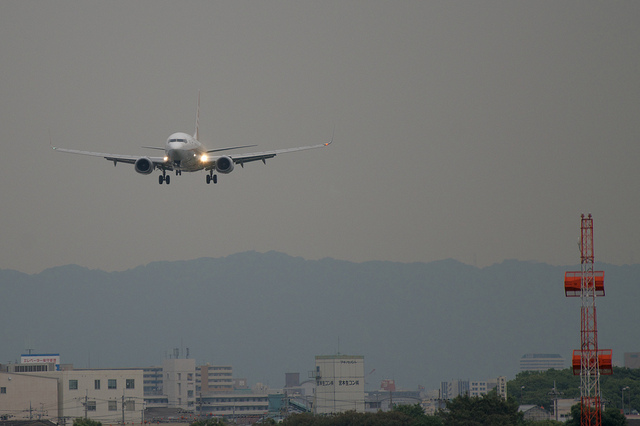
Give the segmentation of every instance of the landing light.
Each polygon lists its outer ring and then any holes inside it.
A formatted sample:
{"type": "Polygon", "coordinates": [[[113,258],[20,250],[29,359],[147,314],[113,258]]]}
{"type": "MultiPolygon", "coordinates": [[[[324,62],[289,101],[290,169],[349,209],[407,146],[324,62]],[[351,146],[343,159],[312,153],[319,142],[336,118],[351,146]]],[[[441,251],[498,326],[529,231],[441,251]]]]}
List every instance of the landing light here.
{"type": "Polygon", "coordinates": [[[201,161],[204,162],[205,162],[209,159],[208,158],[207,154],[203,154],[201,157],[201,161]]]}
{"type": "Polygon", "coordinates": [[[169,160],[169,157],[165,155],[163,158],[163,161],[166,162],[169,160]]]}

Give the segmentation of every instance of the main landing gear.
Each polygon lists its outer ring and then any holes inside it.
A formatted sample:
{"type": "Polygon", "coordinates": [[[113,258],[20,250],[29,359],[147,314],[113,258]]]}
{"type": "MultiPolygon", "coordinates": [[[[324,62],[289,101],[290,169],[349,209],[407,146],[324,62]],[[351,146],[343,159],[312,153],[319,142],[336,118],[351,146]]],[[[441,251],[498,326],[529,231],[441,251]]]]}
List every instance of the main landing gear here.
{"type": "Polygon", "coordinates": [[[166,175],[166,171],[163,170],[163,174],[159,176],[159,184],[163,184],[164,181],[168,186],[170,183],[170,176],[168,176],[166,175]]]}
{"type": "Polygon", "coordinates": [[[213,171],[212,169],[208,175],[206,175],[206,183],[209,184],[212,182],[215,184],[217,184],[217,175],[215,175],[214,176],[213,171]]]}

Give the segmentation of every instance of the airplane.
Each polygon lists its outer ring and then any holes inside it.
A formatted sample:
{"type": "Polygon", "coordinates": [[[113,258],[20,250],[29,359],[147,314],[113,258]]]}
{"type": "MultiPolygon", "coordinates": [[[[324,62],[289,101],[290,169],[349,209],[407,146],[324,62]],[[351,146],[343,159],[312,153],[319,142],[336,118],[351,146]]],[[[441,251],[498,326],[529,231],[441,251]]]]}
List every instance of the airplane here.
{"type": "Polygon", "coordinates": [[[181,132],[171,134],[166,141],[164,147],[143,146],[150,149],[164,150],[164,156],[160,157],[146,156],[120,155],[61,148],[54,146],[50,140],[51,149],[59,152],[101,157],[113,162],[115,167],[118,162],[132,164],[136,172],[145,175],[151,174],[156,169],[162,172],[158,177],[159,184],[170,184],[171,180],[167,172],[172,170],[178,176],[185,172],[207,171],[206,180],[207,184],[218,182],[218,177],[216,173],[225,174],[231,173],[236,163],[243,167],[246,162],[261,161],[266,165],[266,160],[274,157],[279,154],[325,147],[330,145],[333,141],[333,135],[329,142],[320,144],[300,147],[234,155],[209,155],[213,153],[256,146],[252,145],[235,146],[215,149],[206,149],[199,140],[199,123],[200,97],[198,93],[198,102],[195,131],[193,135],[181,132]]]}

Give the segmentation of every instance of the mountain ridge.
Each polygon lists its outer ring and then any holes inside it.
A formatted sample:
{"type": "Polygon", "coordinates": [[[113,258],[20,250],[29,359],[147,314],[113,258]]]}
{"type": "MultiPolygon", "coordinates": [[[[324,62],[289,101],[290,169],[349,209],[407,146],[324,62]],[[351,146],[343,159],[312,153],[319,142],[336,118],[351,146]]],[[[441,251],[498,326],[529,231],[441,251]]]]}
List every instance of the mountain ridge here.
{"type": "MultiPolygon", "coordinates": [[[[579,347],[579,299],[564,298],[563,272],[579,268],[510,259],[481,269],[449,258],[429,263],[374,261],[357,263],[329,258],[310,260],[274,251],[263,253],[250,251],[219,258],[153,262],[124,271],[108,272],[72,265],[50,268],[34,275],[0,269],[0,284],[9,297],[0,298],[0,310],[5,327],[0,363],[13,360],[28,346],[42,353],[60,353],[63,361],[81,367],[138,367],[156,365],[175,347],[189,348],[198,365],[208,362],[234,366],[234,375],[280,388],[286,372],[300,372],[303,379],[313,369],[315,356],[339,352],[365,356],[366,371],[377,369],[366,386],[374,388],[382,378],[393,378],[402,388],[437,387],[440,381],[455,379],[483,380],[501,375],[515,377],[520,357],[529,352],[561,353],[568,366],[571,350],[579,347]]],[[[640,265],[595,265],[605,271],[606,297],[597,299],[601,347],[614,349],[614,360],[621,360],[624,352],[635,351],[634,342],[638,336],[632,325],[640,320],[634,302],[640,294],[633,278],[640,272],[640,265]]]]}

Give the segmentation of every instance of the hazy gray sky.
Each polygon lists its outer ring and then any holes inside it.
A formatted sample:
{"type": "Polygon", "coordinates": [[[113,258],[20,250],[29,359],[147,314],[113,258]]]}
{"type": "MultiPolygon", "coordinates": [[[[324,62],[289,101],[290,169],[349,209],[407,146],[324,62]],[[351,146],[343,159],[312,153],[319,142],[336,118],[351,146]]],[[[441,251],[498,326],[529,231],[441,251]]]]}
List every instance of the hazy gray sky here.
{"type": "Polygon", "coordinates": [[[639,235],[640,85],[640,3],[588,1],[446,1],[235,1],[159,2],[4,1],[0,3],[0,99],[2,218],[0,267],[29,272],[71,263],[107,270],[123,270],[153,261],[217,257],[248,250],[275,250],[311,259],[327,257],[349,260],[430,261],[451,258],[483,267],[510,258],[561,264],[577,263],[580,213],[594,214],[596,260],[620,264],[640,262],[639,235]],[[204,173],[186,174],[161,187],[156,176],[137,175],[130,165],[114,166],[103,159],[54,153],[49,147],[49,130],[54,144],[69,148],[124,154],[153,154],[142,145],[162,146],[170,132],[193,131],[198,89],[201,93],[200,138],[210,147],[258,143],[258,151],[326,142],[335,124],[335,142],[332,148],[279,156],[265,164],[255,163],[221,177],[219,185],[205,185],[204,173]]]}

